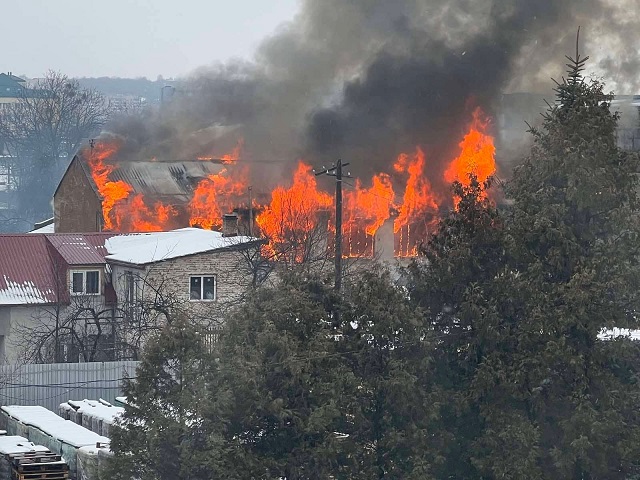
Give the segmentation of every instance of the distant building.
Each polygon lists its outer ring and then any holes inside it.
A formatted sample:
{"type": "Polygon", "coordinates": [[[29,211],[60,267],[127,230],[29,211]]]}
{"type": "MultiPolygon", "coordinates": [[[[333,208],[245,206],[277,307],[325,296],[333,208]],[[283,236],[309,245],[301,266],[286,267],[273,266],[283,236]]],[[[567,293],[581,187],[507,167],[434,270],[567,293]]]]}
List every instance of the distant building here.
{"type": "Polygon", "coordinates": [[[147,98],[135,95],[117,94],[113,94],[109,95],[105,95],[105,100],[113,113],[133,113],[142,111],[147,104],[147,98]]]}
{"type": "Polygon", "coordinates": [[[8,105],[18,102],[21,97],[28,91],[26,80],[16,76],[9,72],[7,73],[0,73],[0,109],[4,108],[8,105]]]}

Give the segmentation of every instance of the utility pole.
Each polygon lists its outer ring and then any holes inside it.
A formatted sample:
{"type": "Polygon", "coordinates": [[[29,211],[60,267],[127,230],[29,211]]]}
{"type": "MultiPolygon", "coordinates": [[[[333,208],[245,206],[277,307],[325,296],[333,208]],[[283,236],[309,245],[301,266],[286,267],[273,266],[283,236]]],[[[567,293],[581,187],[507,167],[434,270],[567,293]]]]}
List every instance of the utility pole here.
{"type": "Polygon", "coordinates": [[[253,216],[252,195],[252,186],[248,186],[249,204],[249,236],[253,238],[253,216]]]}
{"type": "Polygon", "coordinates": [[[320,171],[315,173],[316,176],[325,174],[329,176],[336,176],[336,182],[335,205],[336,208],[335,217],[335,225],[336,229],[335,238],[335,249],[334,253],[335,257],[335,289],[338,293],[341,291],[342,277],[342,241],[343,237],[342,226],[342,179],[343,175],[342,168],[349,165],[349,163],[344,163],[339,159],[333,167],[329,168],[324,168],[320,171]]]}

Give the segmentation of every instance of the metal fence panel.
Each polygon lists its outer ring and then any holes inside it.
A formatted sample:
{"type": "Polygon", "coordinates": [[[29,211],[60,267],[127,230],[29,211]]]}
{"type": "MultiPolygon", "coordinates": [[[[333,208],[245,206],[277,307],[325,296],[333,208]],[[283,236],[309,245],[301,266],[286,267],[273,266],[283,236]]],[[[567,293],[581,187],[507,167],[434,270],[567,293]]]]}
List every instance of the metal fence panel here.
{"type": "Polygon", "coordinates": [[[121,387],[123,377],[135,377],[135,371],[139,362],[133,361],[45,364],[38,364],[18,366],[10,365],[0,366],[0,405],[39,405],[58,413],[58,405],[70,399],[78,400],[102,398],[110,402],[114,401],[116,397],[122,395],[121,387]]]}

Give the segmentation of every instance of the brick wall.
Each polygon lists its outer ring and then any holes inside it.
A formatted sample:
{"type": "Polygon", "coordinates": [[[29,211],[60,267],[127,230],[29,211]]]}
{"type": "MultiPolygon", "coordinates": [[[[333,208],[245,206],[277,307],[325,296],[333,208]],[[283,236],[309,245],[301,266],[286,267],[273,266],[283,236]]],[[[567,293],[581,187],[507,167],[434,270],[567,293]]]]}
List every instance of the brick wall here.
{"type": "Polygon", "coordinates": [[[71,233],[101,231],[102,215],[101,202],[82,167],[78,158],[74,157],[69,167],[65,173],[54,196],[54,220],[56,232],[71,233]]]}

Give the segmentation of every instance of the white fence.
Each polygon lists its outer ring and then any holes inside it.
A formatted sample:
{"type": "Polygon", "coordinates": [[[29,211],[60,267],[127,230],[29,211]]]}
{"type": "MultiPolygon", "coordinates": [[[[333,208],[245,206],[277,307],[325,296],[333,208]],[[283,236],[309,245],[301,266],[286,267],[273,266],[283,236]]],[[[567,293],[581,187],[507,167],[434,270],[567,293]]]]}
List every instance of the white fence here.
{"type": "Polygon", "coordinates": [[[115,397],[121,395],[122,379],[126,377],[135,377],[135,370],[139,362],[133,361],[118,361],[114,362],[75,363],[25,365],[19,367],[11,365],[0,366],[0,405],[38,405],[57,412],[59,404],[70,400],[95,399],[102,398],[110,402],[114,401],[115,397]]]}

